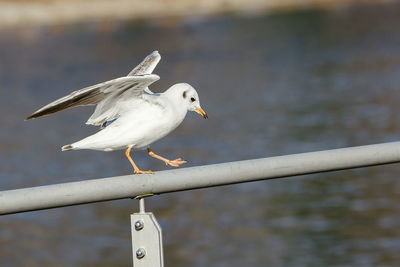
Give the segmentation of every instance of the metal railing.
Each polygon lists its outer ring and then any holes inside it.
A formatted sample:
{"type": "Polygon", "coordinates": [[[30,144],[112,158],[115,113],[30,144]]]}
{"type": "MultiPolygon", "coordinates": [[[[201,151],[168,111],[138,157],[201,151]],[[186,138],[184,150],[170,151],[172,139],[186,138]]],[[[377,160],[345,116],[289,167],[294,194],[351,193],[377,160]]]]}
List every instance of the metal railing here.
{"type": "Polygon", "coordinates": [[[134,197],[147,194],[157,194],[217,186],[261,180],[354,168],[400,162],[400,142],[388,143],[330,150],[250,160],[241,161],[195,167],[176,169],[156,172],[152,175],[130,175],[43,186],[5,191],[0,191],[0,214],[6,214],[37,210],[89,203],[134,197]]]}
{"type": "Polygon", "coordinates": [[[162,266],[162,248],[161,231],[152,213],[145,213],[144,208],[144,200],[142,196],[232,184],[315,173],[379,165],[400,162],[400,142],[388,143],[296,154],[266,158],[233,162],[196,167],[177,169],[157,172],[152,175],[130,175],[43,186],[5,191],[0,191],[0,215],[60,207],[127,198],[140,197],[140,212],[131,215],[132,233],[133,240],[142,240],[148,244],[143,247],[133,242],[133,251],[136,255],[134,259],[134,266],[162,266]],[[153,229],[142,238],[146,231],[142,231],[144,222],[149,225],[146,229],[153,229]],[[145,247],[152,247],[157,255],[146,252],[145,247]],[[160,264],[154,265],[154,258],[160,264]]]}

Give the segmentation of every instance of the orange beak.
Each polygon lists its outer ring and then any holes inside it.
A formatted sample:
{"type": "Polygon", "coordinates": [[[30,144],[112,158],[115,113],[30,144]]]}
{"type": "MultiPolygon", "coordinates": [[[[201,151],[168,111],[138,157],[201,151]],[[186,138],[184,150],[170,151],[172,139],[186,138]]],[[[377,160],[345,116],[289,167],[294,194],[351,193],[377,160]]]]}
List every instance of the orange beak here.
{"type": "Polygon", "coordinates": [[[209,118],[208,117],[207,113],[201,108],[195,108],[195,111],[199,114],[205,119],[209,118]]]}

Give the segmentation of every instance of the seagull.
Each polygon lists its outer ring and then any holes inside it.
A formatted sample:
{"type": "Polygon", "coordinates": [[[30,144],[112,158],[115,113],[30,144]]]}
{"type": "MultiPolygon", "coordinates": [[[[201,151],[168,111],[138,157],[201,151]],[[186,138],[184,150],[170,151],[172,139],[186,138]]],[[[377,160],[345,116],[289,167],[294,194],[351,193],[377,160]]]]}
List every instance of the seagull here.
{"type": "Polygon", "coordinates": [[[125,77],[118,78],[84,88],[73,92],[46,105],[25,119],[32,119],[58,112],[65,109],[78,106],[96,105],[94,112],[85,124],[100,126],[100,130],[94,134],[74,143],[63,146],[61,151],[87,149],[103,151],[125,150],[125,155],[133,167],[135,174],[153,174],[153,171],[143,171],[138,168],[131,157],[131,149],[139,149],[147,147],[147,151],[150,156],[162,161],[167,165],[178,167],[187,162],[180,158],[170,160],[156,154],[150,149],[149,145],[164,137],[180,125],[189,110],[199,113],[203,118],[208,119],[206,112],[201,108],[198,94],[192,86],[186,83],[179,83],[172,86],[163,93],[154,93],[147,87],[156,81],[161,77],[152,73],[161,58],[157,50],[149,55],[125,77]]]}

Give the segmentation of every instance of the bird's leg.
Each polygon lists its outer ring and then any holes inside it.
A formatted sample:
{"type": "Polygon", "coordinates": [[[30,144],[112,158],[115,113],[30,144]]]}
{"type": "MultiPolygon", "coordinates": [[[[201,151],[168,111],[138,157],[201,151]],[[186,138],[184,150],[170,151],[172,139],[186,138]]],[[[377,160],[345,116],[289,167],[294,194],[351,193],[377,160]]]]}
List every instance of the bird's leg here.
{"type": "Polygon", "coordinates": [[[178,167],[183,164],[187,162],[185,161],[180,158],[178,158],[174,160],[169,160],[156,154],[148,147],[148,149],[147,147],[148,153],[151,157],[156,158],[162,161],[167,165],[172,165],[170,166],[178,167]]]}
{"type": "Polygon", "coordinates": [[[127,157],[134,169],[134,173],[137,174],[153,174],[153,172],[151,170],[147,171],[143,171],[139,169],[132,159],[130,155],[131,147],[128,147],[126,151],[125,152],[125,156],[127,157]]]}

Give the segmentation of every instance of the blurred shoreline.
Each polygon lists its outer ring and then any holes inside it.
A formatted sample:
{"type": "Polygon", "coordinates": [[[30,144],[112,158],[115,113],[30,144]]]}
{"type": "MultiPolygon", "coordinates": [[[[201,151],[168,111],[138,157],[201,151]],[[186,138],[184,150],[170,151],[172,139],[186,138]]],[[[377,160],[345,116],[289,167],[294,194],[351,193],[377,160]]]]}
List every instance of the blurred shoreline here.
{"type": "Polygon", "coordinates": [[[133,0],[116,0],[112,1],[104,0],[89,0],[85,1],[71,0],[30,0],[20,1],[0,0],[0,29],[8,28],[18,26],[28,26],[62,24],[97,21],[98,22],[104,22],[134,20],[159,19],[197,17],[204,17],[213,16],[226,13],[232,13],[240,15],[264,14],[269,12],[290,11],[301,9],[310,9],[314,8],[323,9],[330,9],[345,8],[351,6],[365,4],[371,4],[388,3],[394,1],[388,0],[271,0],[267,1],[263,0],[249,0],[245,1],[237,0],[200,0],[196,1],[180,0],[149,0],[145,1],[133,0]]]}

